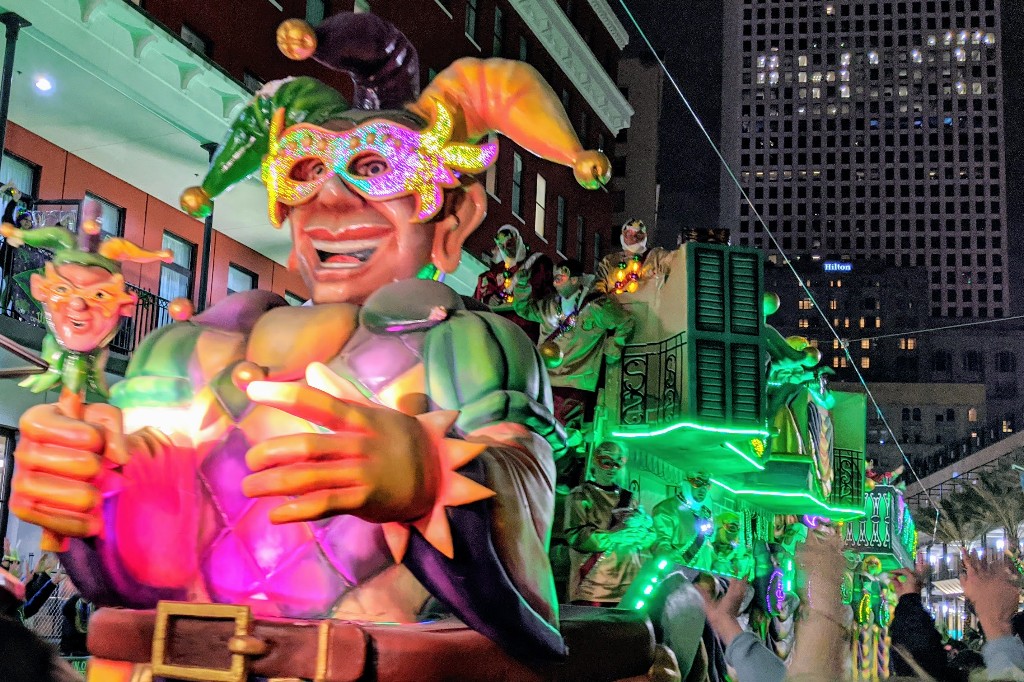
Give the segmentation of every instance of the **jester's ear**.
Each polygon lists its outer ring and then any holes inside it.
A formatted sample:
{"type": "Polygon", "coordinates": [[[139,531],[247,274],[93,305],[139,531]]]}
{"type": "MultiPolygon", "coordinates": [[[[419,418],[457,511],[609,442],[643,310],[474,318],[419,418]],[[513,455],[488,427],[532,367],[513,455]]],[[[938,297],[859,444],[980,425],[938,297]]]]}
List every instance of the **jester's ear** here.
{"type": "Polygon", "coordinates": [[[44,268],[44,274],[42,275],[35,273],[30,276],[30,290],[33,298],[40,302],[44,302],[50,297],[53,281],[60,278],[52,261],[46,261],[44,268]]]}
{"type": "MultiPolygon", "coordinates": [[[[45,277],[37,273],[33,273],[30,277],[30,289],[32,297],[38,301],[43,302],[49,298],[50,286],[45,277]]],[[[49,267],[49,262],[46,267],[49,267]]]]}
{"type": "Polygon", "coordinates": [[[134,315],[136,307],[139,298],[133,293],[126,293],[125,297],[127,302],[122,303],[118,310],[118,314],[123,317],[131,317],[134,315]]]}

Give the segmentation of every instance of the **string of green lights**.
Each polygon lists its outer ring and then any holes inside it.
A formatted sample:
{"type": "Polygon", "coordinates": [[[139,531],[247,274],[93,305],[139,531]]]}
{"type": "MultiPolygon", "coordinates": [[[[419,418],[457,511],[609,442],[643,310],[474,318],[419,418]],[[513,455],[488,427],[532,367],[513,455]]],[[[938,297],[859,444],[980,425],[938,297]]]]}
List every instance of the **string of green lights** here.
{"type": "Polygon", "coordinates": [[[849,348],[849,344],[844,341],[831,323],[825,311],[797,271],[783,249],[779,241],[771,231],[697,113],[692,106],[673,75],[653,45],[625,0],[619,0],[621,6],[691,116],[704,136],[763,231],[790,270],[800,286],[842,349],[880,420],[897,448],[907,468],[921,487],[935,513],[933,536],[937,533],[940,510],[928,490],[921,484],[921,480],[881,409],[853,358],[849,348]]]}

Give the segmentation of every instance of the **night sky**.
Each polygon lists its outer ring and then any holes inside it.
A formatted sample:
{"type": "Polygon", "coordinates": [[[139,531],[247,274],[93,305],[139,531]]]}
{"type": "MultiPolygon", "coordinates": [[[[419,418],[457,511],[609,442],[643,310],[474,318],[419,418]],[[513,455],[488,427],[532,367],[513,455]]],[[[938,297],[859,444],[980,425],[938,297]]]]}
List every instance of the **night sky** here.
{"type": "MultiPolygon", "coordinates": [[[[721,43],[722,21],[719,3],[709,3],[704,0],[625,0],[688,99],[715,140],[719,139],[721,97],[721,43]]],[[[655,240],[664,246],[675,246],[677,234],[684,228],[709,228],[718,226],[719,162],[706,139],[672,87],[666,79],[664,87],[659,160],[659,180],[662,185],[661,203],[655,240]]],[[[626,56],[649,54],[649,50],[624,12],[620,0],[610,0],[630,34],[630,41],[625,51],[626,56]]]]}

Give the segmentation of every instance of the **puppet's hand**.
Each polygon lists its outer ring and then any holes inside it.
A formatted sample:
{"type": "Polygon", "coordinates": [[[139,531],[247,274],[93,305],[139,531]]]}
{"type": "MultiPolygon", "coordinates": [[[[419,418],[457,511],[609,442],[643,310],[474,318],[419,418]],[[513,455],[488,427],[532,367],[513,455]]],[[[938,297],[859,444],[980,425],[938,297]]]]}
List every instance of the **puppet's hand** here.
{"type": "Polygon", "coordinates": [[[104,404],[85,405],[84,420],[73,419],[65,415],[57,404],[36,405],[26,411],[20,420],[21,438],[15,452],[17,467],[12,484],[11,509],[19,518],[64,536],[89,537],[99,534],[102,524],[100,479],[106,468],[105,464],[122,464],[128,460],[120,413],[117,408],[104,404]]]}
{"type": "Polygon", "coordinates": [[[419,420],[396,410],[340,397],[303,383],[256,381],[247,386],[248,397],[253,401],[302,418],[318,428],[313,432],[274,437],[251,447],[245,460],[253,473],[243,480],[243,490],[249,497],[284,496],[293,497],[270,511],[270,521],[277,523],[315,520],[341,514],[351,514],[372,522],[410,521],[430,512],[436,498],[440,476],[438,457],[430,437],[419,420]]]}

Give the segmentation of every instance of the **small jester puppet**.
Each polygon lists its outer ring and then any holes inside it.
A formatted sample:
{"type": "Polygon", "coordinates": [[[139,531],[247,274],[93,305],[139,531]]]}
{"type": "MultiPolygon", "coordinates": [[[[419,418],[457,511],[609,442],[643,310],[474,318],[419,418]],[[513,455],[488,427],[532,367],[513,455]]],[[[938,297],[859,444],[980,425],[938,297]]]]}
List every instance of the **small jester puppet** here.
{"type": "Polygon", "coordinates": [[[127,240],[119,238],[103,239],[97,221],[86,219],[77,235],[62,226],[23,230],[8,224],[0,225],[0,232],[13,247],[29,246],[53,252],[52,259],[44,264],[43,273],[33,272],[29,278],[29,292],[42,310],[47,332],[42,342],[42,354],[50,368],[45,373],[28,377],[20,384],[38,394],[62,384],[66,392],[79,396],[88,386],[103,398],[109,397],[104,371],[109,352],[108,347],[119,329],[121,318],[133,315],[137,296],[127,291],[121,269],[121,262],[146,263],[172,258],[168,251],[152,252],[144,250],[127,240]]]}
{"type": "MultiPolygon", "coordinates": [[[[47,332],[42,343],[42,357],[50,366],[45,373],[28,377],[20,384],[38,394],[62,384],[59,406],[66,415],[81,419],[87,387],[106,400],[109,393],[104,372],[109,352],[108,346],[118,331],[122,317],[133,315],[137,300],[135,295],[127,291],[120,264],[124,262],[146,263],[173,258],[169,251],[152,252],[144,250],[127,240],[119,238],[102,238],[100,226],[94,216],[98,211],[98,205],[88,202],[83,213],[85,218],[78,235],[63,227],[49,227],[25,231],[4,222],[0,231],[9,244],[17,248],[28,246],[52,252],[52,260],[45,263],[43,274],[31,273],[29,279],[30,294],[42,310],[47,332]]],[[[48,551],[67,549],[66,540],[45,529],[41,548],[48,551]]]]}
{"type": "Polygon", "coordinates": [[[636,292],[649,280],[660,277],[663,281],[668,274],[673,254],[662,247],[648,248],[648,232],[645,223],[638,219],[632,219],[622,225],[620,237],[621,250],[605,256],[597,266],[595,289],[602,292],[619,294],[636,292]]]}
{"type": "MultiPolygon", "coordinates": [[[[312,28],[300,21],[286,21],[278,31],[278,45],[290,58],[314,58],[354,78],[353,102],[320,81],[303,77],[268,83],[237,116],[201,185],[183,193],[181,206],[196,217],[209,214],[213,198],[257,172],[268,190],[270,223],[288,227],[293,244],[289,265],[305,279],[313,305],[294,308],[269,291],[236,293],[187,321],[160,327],[138,346],[122,382],[113,387],[106,429],[76,420],[72,430],[52,406],[35,406],[22,417],[26,435],[17,446],[26,479],[16,483],[11,508],[23,519],[76,538],[61,560],[85,597],[98,604],[130,607],[117,616],[143,628],[159,600],[191,601],[242,606],[256,618],[286,618],[313,633],[340,621],[413,623],[430,617],[436,603],[516,659],[531,664],[554,663],[566,655],[547,555],[554,495],[554,460],[564,452],[564,432],[553,416],[548,378],[532,343],[519,328],[436,280],[457,268],[464,242],[486,216],[486,192],[475,177],[495,161],[498,147],[485,139],[496,130],[543,158],[572,167],[579,183],[596,189],[610,176],[607,157],[582,148],[555,93],[529,65],[502,59],[463,59],[441,72],[420,95],[417,51],[395,27],[374,14],[340,13],[312,28]],[[102,454],[113,430],[128,460],[108,478],[85,481],[69,472],[34,471],[31,449],[51,446],[60,429],[80,435],[72,449],[102,454]],[[62,485],[42,490],[32,482],[42,474],[62,485]],[[89,494],[74,508],[67,500],[85,486],[89,494]]],[[[90,625],[90,644],[123,656],[122,630],[104,630],[102,609],[90,625]]],[[[294,669],[263,676],[322,679],[294,659],[294,669]]]]}

